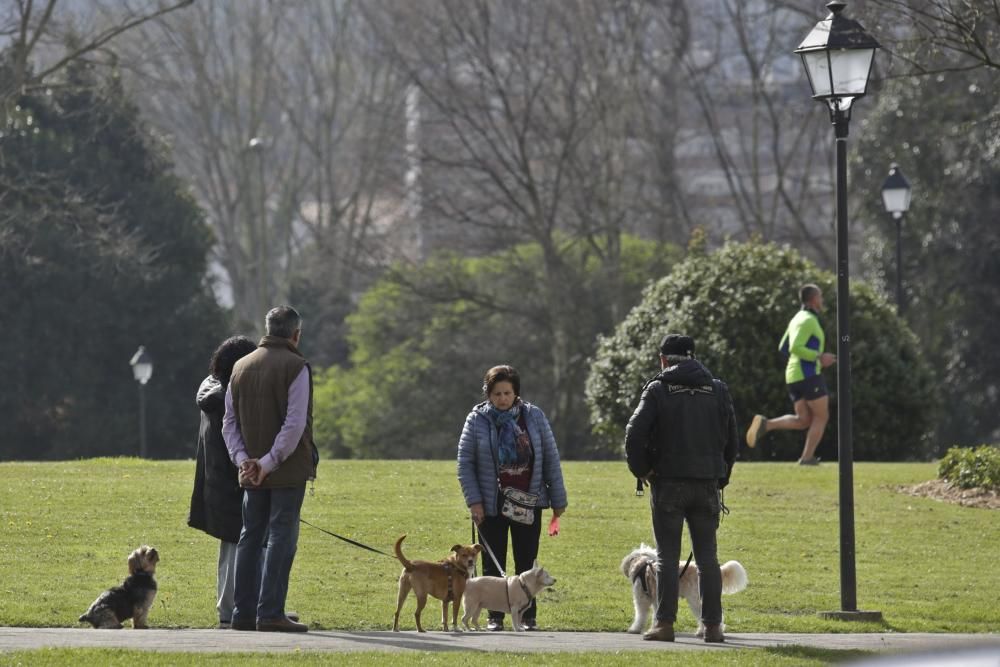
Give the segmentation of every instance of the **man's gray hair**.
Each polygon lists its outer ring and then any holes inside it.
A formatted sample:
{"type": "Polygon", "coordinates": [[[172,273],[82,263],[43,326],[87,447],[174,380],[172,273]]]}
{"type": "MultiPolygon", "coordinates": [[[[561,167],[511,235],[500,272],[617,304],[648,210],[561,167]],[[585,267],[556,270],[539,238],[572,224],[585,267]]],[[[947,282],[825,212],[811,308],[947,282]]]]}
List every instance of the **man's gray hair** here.
{"type": "Polygon", "coordinates": [[[265,330],[268,335],[289,339],[291,339],[296,331],[301,330],[302,319],[298,312],[290,306],[278,306],[270,310],[267,314],[265,320],[265,330]]]}
{"type": "Polygon", "coordinates": [[[685,361],[692,359],[693,355],[689,356],[685,355],[672,355],[663,355],[667,362],[668,366],[673,366],[685,361]]]}

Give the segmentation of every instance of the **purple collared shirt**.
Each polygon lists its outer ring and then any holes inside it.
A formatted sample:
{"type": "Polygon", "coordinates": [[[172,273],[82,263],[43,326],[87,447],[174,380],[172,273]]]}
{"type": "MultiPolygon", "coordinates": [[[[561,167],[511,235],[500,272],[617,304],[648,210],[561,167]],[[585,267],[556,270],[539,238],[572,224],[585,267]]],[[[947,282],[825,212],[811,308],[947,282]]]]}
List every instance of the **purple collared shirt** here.
{"type": "MultiPolygon", "coordinates": [[[[293,453],[301,438],[306,426],[309,394],[309,369],[305,365],[289,388],[287,412],[282,427],[275,438],[274,443],[269,452],[259,459],[259,464],[266,474],[270,474],[293,453]]],[[[223,421],[223,436],[230,458],[237,467],[250,458],[246,450],[245,443],[236,421],[230,385],[225,394],[225,415],[223,421]]]]}

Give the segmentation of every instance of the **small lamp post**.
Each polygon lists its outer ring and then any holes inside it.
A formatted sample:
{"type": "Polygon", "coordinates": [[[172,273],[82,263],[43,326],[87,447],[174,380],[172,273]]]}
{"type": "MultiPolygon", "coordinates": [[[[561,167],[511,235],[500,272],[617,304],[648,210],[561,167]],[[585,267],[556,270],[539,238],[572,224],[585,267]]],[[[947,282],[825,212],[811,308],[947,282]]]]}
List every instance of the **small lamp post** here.
{"type": "Polygon", "coordinates": [[[269,238],[268,227],[267,191],[265,175],[265,162],[270,145],[270,141],[266,137],[254,136],[247,142],[247,151],[255,158],[257,168],[258,210],[251,218],[256,220],[257,228],[256,257],[257,299],[258,297],[257,309],[261,310],[268,299],[269,290],[268,283],[270,277],[268,265],[269,238]]]}
{"type": "Polygon", "coordinates": [[[841,612],[822,612],[821,616],[857,620],[880,620],[880,612],[858,612],[856,602],[855,536],[854,525],[852,418],[851,403],[849,291],[846,143],[853,100],[865,96],[875,52],[880,45],[860,24],[843,16],[845,2],[833,1],[826,4],[831,14],[817,23],[795,52],[801,55],[814,98],[827,104],[835,131],[836,145],[837,281],[837,376],[841,607],[841,612]]]}
{"type": "Polygon", "coordinates": [[[896,163],[891,163],[889,174],[882,187],[881,193],[885,210],[894,217],[896,228],[896,288],[897,312],[902,313],[904,306],[901,275],[902,271],[901,226],[903,217],[909,208],[911,200],[911,186],[901,170],[896,163]]]}
{"type": "Polygon", "coordinates": [[[151,377],[153,369],[152,357],[146,351],[144,346],[140,346],[130,361],[135,379],[138,383],[139,387],[140,407],[140,457],[146,458],[147,454],[146,425],[146,411],[145,404],[144,387],[151,377]]]}

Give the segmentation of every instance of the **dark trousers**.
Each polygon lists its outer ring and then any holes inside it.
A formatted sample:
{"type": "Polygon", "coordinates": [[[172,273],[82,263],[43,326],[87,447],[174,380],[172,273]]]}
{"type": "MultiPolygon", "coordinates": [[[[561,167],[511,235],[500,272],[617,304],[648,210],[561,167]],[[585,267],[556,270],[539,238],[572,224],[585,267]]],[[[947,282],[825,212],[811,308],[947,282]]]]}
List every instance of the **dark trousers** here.
{"type": "Polygon", "coordinates": [[[716,531],[719,525],[720,503],[717,480],[668,480],[656,481],[654,477],[650,499],[654,534],[657,542],[659,567],[656,620],[672,624],[676,619],[678,604],[678,565],[684,520],[687,521],[700,581],[700,592],[702,600],[702,622],[706,624],[719,624],[722,620],[721,590],[722,584],[717,554],[716,531]]]}
{"type": "Polygon", "coordinates": [[[297,547],[300,511],[304,498],[305,484],[300,487],[244,490],[243,526],[236,554],[234,609],[233,619],[242,621],[283,619],[290,573],[297,547]],[[266,537],[266,546],[260,548],[266,537]]]}
{"type": "MultiPolygon", "coordinates": [[[[506,571],[506,557],[509,533],[516,575],[531,569],[538,554],[543,510],[535,508],[535,521],[531,526],[510,521],[502,515],[486,516],[478,528],[480,542],[485,541],[493,551],[502,568],[506,571]]],[[[482,554],[483,576],[502,576],[484,548],[482,554]]],[[[529,606],[522,615],[522,620],[536,619],[537,602],[533,599],[529,606]]],[[[504,613],[490,610],[489,619],[503,621],[504,613]]]]}

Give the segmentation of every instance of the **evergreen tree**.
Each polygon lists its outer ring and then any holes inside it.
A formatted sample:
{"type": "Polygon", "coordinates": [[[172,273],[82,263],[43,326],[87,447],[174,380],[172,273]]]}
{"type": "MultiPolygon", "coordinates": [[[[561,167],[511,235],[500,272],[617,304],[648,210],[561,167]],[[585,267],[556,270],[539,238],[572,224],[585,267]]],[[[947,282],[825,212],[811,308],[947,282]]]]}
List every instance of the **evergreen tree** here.
{"type": "Polygon", "coordinates": [[[172,169],[165,152],[142,123],[116,76],[101,78],[80,62],[71,64],[61,85],[41,93],[22,96],[0,135],[0,285],[0,300],[6,352],[0,356],[0,412],[6,416],[0,458],[61,459],[83,456],[139,453],[138,390],[127,362],[141,343],[154,358],[154,375],[146,387],[149,455],[162,458],[192,455],[198,419],[193,397],[212,350],[224,333],[224,318],[206,282],[207,254],[212,240],[200,211],[172,169]]]}
{"type": "Polygon", "coordinates": [[[560,414],[555,407],[561,391],[568,390],[568,400],[582,412],[587,357],[593,353],[597,335],[610,331],[617,321],[616,311],[628,312],[650,278],[664,274],[680,253],[679,248],[622,235],[620,280],[608,280],[598,254],[585,244],[576,244],[564,252],[580,281],[574,288],[588,297],[566,305],[574,320],[572,378],[556,377],[549,341],[556,326],[569,327],[548,306],[538,287],[544,267],[543,250],[538,244],[525,244],[481,258],[440,256],[419,267],[397,268],[365,293],[356,312],[348,317],[349,368],[333,366],[317,378],[314,403],[316,440],[329,453],[365,458],[452,458],[466,414],[482,399],[482,378],[488,367],[508,363],[520,370],[523,399],[539,406],[551,420],[563,458],[605,458],[615,453],[594,448],[587,421],[560,414]]]}
{"type": "Polygon", "coordinates": [[[917,335],[926,358],[932,360],[939,398],[944,406],[938,428],[939,452],[954,444],[972,445],[1000,438],[1000,413],[996,408],[1000,387],[1000,351],[994,343],[997,315],[1000,310],[1000,227],[997,222],[1000,205],[1000,69],[982,69],[889,80],[877,96],[878,106],[864,119],[866,141],[859,141],[851,180],[858,205],[858,221],[864,225],[865,259],[871,281],[893,294],[896,274],[896,229],[882,205],[880,190],[891,162],[898,163],[911,183],[914,197],[902,225],[902,279],[905,307],[902,314],[917,335]]]}

